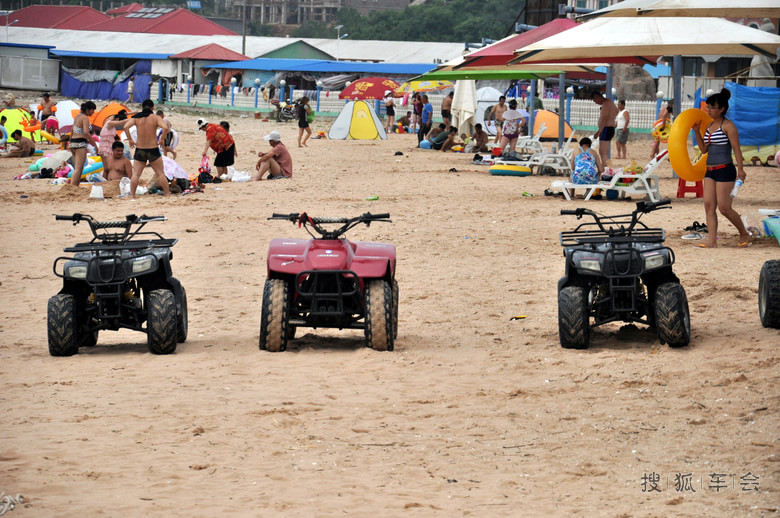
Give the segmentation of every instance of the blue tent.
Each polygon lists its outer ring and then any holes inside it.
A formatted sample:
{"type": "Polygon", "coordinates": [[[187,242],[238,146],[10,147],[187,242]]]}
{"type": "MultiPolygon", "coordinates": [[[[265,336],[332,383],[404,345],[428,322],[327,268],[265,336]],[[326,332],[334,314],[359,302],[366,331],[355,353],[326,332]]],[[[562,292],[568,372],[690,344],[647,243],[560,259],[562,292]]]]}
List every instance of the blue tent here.
{"type": "MultiPolygon", "coordinates": [[[[780,145],[780,88],[762,87],[748,87],[733,83],[725,83],[725,88],[731,92],[727,117],[738,127],[740,146],[780,145]]],[[[696,92],[694,106],[698,106],[705,100],[702,96],[700,87],[696,92]]]]}

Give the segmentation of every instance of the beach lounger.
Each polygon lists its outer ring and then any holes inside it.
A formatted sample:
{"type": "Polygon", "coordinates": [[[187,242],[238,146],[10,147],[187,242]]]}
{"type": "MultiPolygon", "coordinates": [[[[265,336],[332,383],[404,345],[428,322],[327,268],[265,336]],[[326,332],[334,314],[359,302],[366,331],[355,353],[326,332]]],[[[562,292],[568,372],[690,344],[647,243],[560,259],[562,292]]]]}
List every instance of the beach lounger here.
{"type": "Polygon", "coordinates": [[[516,149],[528,153],[533,153],[544,152],[545,150],[540,139],[542,134],[546,128],[546,124],[542,122],[536,134],[532,136],[519,137],[516,144],[516,149]]]}
{"type": "Polygon", "coordinates": [[[607,190],[617,190],[621,198],[631,194],[647,196],[652,202],[660,201],[659,178],[654,172],[668,157],[668,153],[665,149],[646,165],[642,174],[634,175],[623,173],[615,174],[609,182],[600,182],[593,184],[576,184],[571,182],[557,181],[552,182],[551,187],[555,189],[561,189],[566,199],[572,200],[569,190],[585,189],[585,200],[589,200],[598,189],[607,190]],[[616,185],[629,179],[633,179],[633,182],[626,185],[616,185]]]}

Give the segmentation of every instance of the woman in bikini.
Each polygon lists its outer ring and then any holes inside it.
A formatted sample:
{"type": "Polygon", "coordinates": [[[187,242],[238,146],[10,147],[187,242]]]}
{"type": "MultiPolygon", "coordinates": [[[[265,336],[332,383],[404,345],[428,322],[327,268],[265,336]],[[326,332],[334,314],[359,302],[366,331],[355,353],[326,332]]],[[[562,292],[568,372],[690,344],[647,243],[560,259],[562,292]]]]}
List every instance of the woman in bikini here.
{"type": "Polygon", "coordinates": [[[728,107],[728,101],[731,94],[724,88],[720,93],[714,94],[706,99],[706,111],[713,120],[707,128],[703,138],[699,132],[700,123],[694,124],[693,128],[700,151],[707,154],[706,173],[704,180],[704,199],[708,237],[708,241],[697,246],[704,248],[717,248],[718,210],[735,226],[739,233],[739,247],[751,246],[750,235],[745,228],[740,216],[732,207],[732,199],[730,195],[738,176],[744,183],[746,176],[743,166],[743,158],[740,147],[738,131],[733,122],[725,118],[728,107]],[[732,158],[732,149],[736,160],[736,168],[732,158]]]}
{"type": "Polygon", "coordinates": [[[79,185],[83,169],[87,159],[87,146],[91,145],[96,148],[98,147],[91,135],[92,129],[89,119],[94,113],[97,107],[91,100],[81,104],[81,111],[74,120],[73,127],[69,144],[69,149],[73,153],[74,165],[74,170],[69,183],[73,185],[79,185]]]}

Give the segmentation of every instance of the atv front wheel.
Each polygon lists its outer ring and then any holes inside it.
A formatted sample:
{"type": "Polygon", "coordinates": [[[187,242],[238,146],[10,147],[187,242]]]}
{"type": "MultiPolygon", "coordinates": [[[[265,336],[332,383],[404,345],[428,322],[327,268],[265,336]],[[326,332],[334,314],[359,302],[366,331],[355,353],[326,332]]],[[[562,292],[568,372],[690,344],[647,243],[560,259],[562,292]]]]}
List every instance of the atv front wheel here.
{"type": "Polygon", "coordinates": [[[51,356],[72,356],[78,352],[79,344],[79,338],[75,299],[73,295],[65,294],[58,294],[49,299],[47,310],[48,345],[51,356]]]}
{"type": "Polygon", "coordinates": [[[671,282],[662,284],[657,288],[655,296],[655,315],[659,338],[662,344],[666,343],[671,347],[682,347],[688,345],[690,340],[690,317],[687,298],[684,288],[678,283],[671,282]]]}
{"type": "Polygon", "coordinates": [[[768,328],[780,328],[780,260],[771,260],[765,262],[760,272],[758,292],[759,306],[759,312],[762,325],[768,328]]]}
{"type": "Polygon", "coordinates": [[[398,316],[399,294],[399,289],[397,281],[393,279],[393,340],[397,339],[398,329],[398,316]]]}
{"type": "Polygon", "coordinates": [[[372,280],[366,284],[365,293],[365,340],[368,347],[380,351],[392,351],[394,346],[394,339],[393,292],[389,282],[380,280],[372,280]]]}
{"type": "Polygon", "coordinates": [[[285,350],[290,336],[289,321],[289,289],[288,282],[282,279],[267,279],[264,288],[261,315],[259,346],[260,350],[267,350],[271,352],[280,352],[285,350]]]}
{"type": "Polygon", "coordinates": [[[180,344],[186,341],[188,333],[188,314],[186,290],[183,286],[182,289],[181,312],[177,316],[177,340],[180,344]]]}
{"type": "Polygon", "coordinates": [[[175,351],[177,344],[177,324],[176,303],[173,291],[161,289],[149,292],[147,325],[148,345],[149,351],[154,354],[170,354],[175,351]]]}
{"type": "Polygon", "coordinates": [[[589,314],[587,300],[587,292],[585,288],[578,286],[568,286],[559,291],[558,303],[559,340],[563,348],[578,349],[587,349],[589,345],[589,314]]]}

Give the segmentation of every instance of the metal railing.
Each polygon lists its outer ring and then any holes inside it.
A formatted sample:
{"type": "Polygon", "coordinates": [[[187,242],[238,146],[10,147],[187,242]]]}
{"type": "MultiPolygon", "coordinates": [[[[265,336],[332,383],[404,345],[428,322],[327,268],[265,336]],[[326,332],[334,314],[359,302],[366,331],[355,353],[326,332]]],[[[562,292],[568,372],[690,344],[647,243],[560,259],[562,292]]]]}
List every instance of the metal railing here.
{"type": "MultiPolygon", "coordinates": [[[[195,95],[192,88],[189,93],[185,91],[165,92],[168,102],[187,104],[206,108],[261,112],[266,113],[275,112],[275,105],[264,99],[261,93],[252,88],[245,90],[236,88],[232,93],[227,88],[225,93],[216,94],[201,90],[195,95]]],[[[295,90],[292,98],[297,99],[305,95],[311,99],[310,105],[318,114],[334,116],[341,112],[346,101],[339,99],[339,91],[319,91],[319,100],[317,90],[295,90]]],[[[654,101],[629,101],[625,104],[630,116],[630,129],[648,133],[657,119],[658,103],[654,101]]],[[[595,128],[598,122],[599,107],[590,100],[572,99],[568,116],[569,124],[576,128],[595,128]]],[[[445,96],[444,92],[436,91],[427,93],[434,110],[435,118],[439,119],[441,103],[445,96]]],[[[407,111],[412,111],[411,98],[407,100],[409,104],[403,105],[404,98],[396,99],[396,118],[405,115],[407,111]]],[[[556,112],[559,107],[559,99],[543,99],[542,103],[545,109],[556,112]]],[[[380,117],[384,117],[385,113],[384,103],[370,101],[380,117]]],[[[160,99],[158,83],[153,83],[150,90],[154,98],[160,99]]],[[[691,100],[682,103],[683,110],[693,107],[691,100]]]]}

